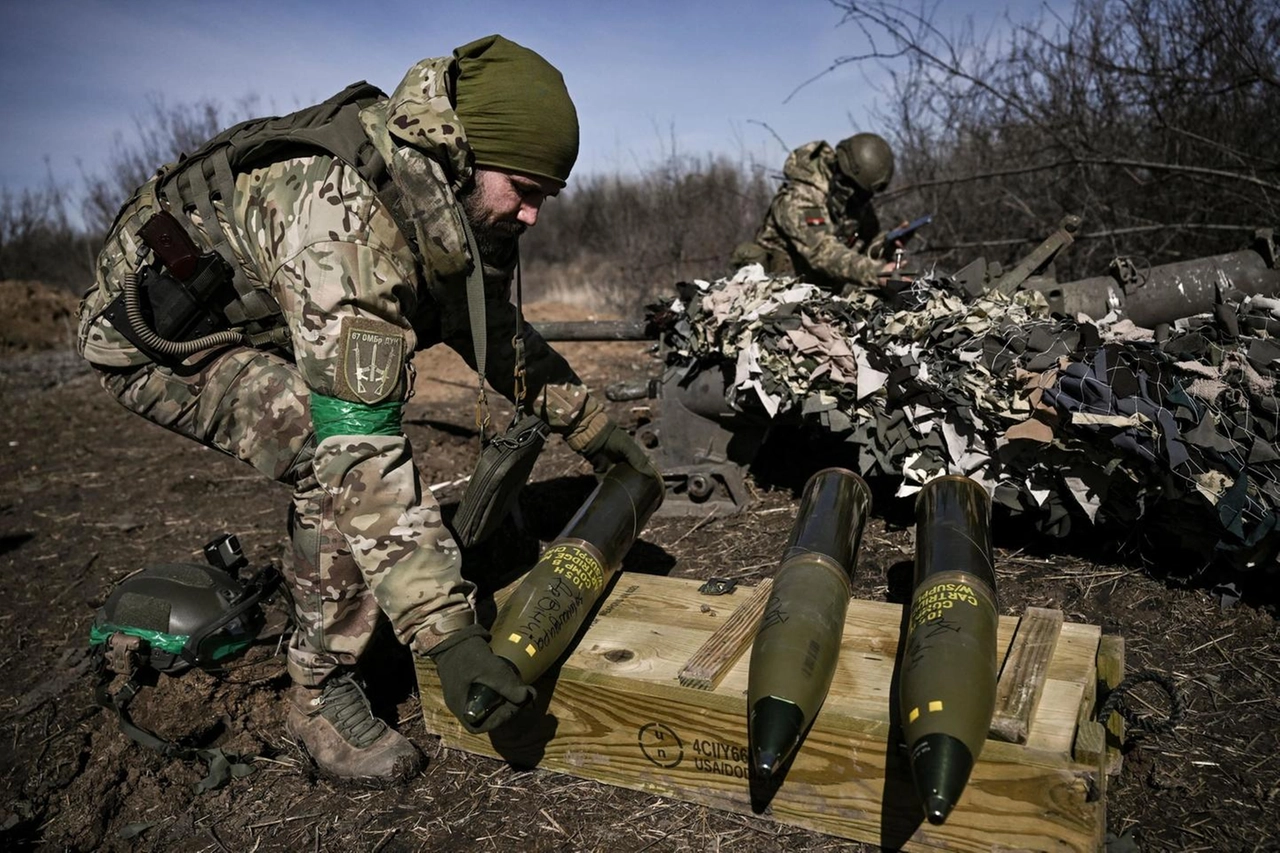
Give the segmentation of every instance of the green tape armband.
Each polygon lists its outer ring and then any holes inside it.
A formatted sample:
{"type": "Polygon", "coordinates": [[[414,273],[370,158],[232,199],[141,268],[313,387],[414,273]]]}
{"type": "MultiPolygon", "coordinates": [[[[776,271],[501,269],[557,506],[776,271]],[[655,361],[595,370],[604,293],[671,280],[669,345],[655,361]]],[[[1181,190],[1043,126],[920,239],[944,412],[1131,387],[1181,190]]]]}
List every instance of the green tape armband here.
{"type": "Polygon", "coordinates": [[[311,416],[318,443],[330,437],[339,435],[358,436],[384,435],[397,436],[402,434],[401,420],[403,403],[399,401],[388,401],[372,405],[352,402],[312,393],[310,401],[311,416]]]}

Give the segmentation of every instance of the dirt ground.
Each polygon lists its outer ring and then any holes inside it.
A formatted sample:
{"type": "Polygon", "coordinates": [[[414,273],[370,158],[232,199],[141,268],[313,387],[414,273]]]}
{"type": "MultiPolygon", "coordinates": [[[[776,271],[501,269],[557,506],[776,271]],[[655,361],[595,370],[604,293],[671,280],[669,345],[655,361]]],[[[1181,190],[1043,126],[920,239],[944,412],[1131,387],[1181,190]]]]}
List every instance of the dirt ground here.
{"type": "MultiPolygon", "coordinates": [[[[193,794],[201,766],[163,758],[132,743],[93,701],[87,634],[93,615],[116,581],[145,564],[199,559],[200,545],[222,531],[236,532],[255,566],[283,557],[286,493],[238,464],[129,415],[104,393],[68,348],[73,299],[29,284],[0,283],[7,316],[0,321],[0,598],[6,605],[0,615],[0,844],[6,849],[244,851],[345,850],[398,851],[799,851],[872,849],[828,836],[539,770],[525,771],[443,747],[423,725],[409,659],[391,640],[378,652],[372,691],[375,706],[430,756],[426,772],[405,786],[374,791],[319,778],[284,732],[282,694],[287,685],[283,657],[271,643],[256,647],[221,678],[199,673],[164,679],[135,702],[135,718],[169,737],[189,737],[258,756],[258,771],[209,794],[193,794]]],[[[1031,605],[1062,609],[1068,620],[1097,624],[1125,639],[1128,671],[1154,669],[1172,680],[1186,709],[1175,729],[1133,741],[1107,793],[1108,831],[1123,838],[1112,850],[1280,851],[1280,656],[1276,574],[1175,581],[1188,567],[1116,560],[1104,543],[1026,542],[996,524],[1001,610],[1012,615],[1031,605]]],[[[787,535],[797,487],[818,462],[770,465],[768,455],[750,484],[760,500],[750,512],[728,520],[657,519],[645,530],[643,555],[627,568],[690,577],[730,576],[752,584],[771,574],[787,535]]],[[[406,423],[420,466],[450,514],[475,455],[468,372],[455,356],[431,354],[422,360],[406,423]]],[[[472,566],[526,559],[556,534],[594,483],[584,463],[553,439],[524,500],[524,531],[500,547],[467,556],[472,566]]],[[[902,566],[911,559],[910,531],[879,514],[869,525],[854,594],[861,599],[903,601],[902,566]]],[[[643,377],[656,369],[644,343],[561,345],[590,386],[643,377]]],[[[1140,687],[1133,705],[1156,718],[1170,707],[1161,692],[1140,687]]],[[[534,319],[583,319],[583,309],[532,306],[534,319]]],[[[625,403],[615,413],[626,424],[634,415],[625,403]]]]}

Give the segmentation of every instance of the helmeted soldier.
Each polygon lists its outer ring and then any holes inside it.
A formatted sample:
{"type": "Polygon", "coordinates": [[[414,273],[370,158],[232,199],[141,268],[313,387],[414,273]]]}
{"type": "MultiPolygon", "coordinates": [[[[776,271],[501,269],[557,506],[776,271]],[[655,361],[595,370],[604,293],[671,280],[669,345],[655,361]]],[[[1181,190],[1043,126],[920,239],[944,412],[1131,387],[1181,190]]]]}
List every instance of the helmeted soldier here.
{"type": "MultiPolygon", "coordinates": [[[[509,298],[518,238],[568,179],[580,142],[576,112],[560,73],[540,55],[495,34],[414,66],[389,98],[363,83],[318,108],[247,127],[232,145],[213,145],[160,171],[123,207],[98,258],[96,282],[81,305],[79,347],[113,397],[147,419],[242,460],[293,489],[288,528],[293,551],[285,572],[298,624],[288,651],[288,729],[331,776],[380,780],[404,778],[422,766],[417,747],[375,716],[351,672],[384,614],[400,641],[436,661],[447,707],[459,714],[471,683],[482,681],[507,700],[482,728],[508,721],[532,692],[491,650],[473,609],[475,587],[460,575],[460,551],[431,493],[421,482],[399,418],[412,386],[411,357],[419,349],[445,342],[473,364],[476,360],[467,292],[483,283],[489,383],[513,400],[515,308],[509,298]]],[[[527,407],[578,452],[597,464],[622,460],[660,477],[634,439],[614,423],[561,356],[526,326],[527,407]]]]}
{"type": "Polygon", "coordinates": [[[773,199],[754,241],[738,246],[731,261],[735,267],[750,263],[761,263],[769,274],[796,276],[837,293],[847,293],[856,288],[873,286],[881,273],[891,271],[894,265],[883,260],[883,236],[871,199],[886,188],[894,174],[894,158],[888,143],[877,134],[859,133],[839,142],[834,148],[824,141],[814,141],[792,151],[784,165],[785,181],[773,199]]]}

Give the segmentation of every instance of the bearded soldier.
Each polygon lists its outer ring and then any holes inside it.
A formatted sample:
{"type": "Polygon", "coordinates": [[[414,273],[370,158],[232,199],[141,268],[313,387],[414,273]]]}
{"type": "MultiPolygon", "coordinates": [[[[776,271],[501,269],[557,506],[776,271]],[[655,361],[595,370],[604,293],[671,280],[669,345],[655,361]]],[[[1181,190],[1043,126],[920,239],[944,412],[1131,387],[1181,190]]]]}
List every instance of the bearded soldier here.
{"type": "Polygon", "coordinates": [[[784,165],[785,182],[775,196],[753,243],[742,244],[734,251],[733,264],[761,263],[769,274],[794,275],[840,294],[875,285],[880,274],[892,271],[895,265],[883,260],[883,234],[870,200],[889,185],[894,169],[893,153],[885,140],[876,134],[860,133],[831,146],[824,141],[811,142],[791,152],[784,165]]]}
{"type": "MultiPolygon", "coordinates": [[[[298,624],[288,651],[288,730],[330,776],[371,780],[405,779],[422,765],[417,747],[374,715],[352,672],[384,615],[400,641],[436,662],[447,707],[459,715],[472,682],[484,683],[507,700],[478,730],[489,730],[510,719],[533,692],[492,652],[473,608],[475,587],[460,575],[460,552],[431,493],[421,484],[400,416],[412,386],[411,357],[418,350],[443,342],[476,364],[467,285],[479,294],[482,273],[490,384],[513,400],[516,310],[509,297],[519,235],[537,221],[541,204],[565,185],[579,150],[578,117],[560,73],[540,55],[495,34],[413,66],[390,97],[359,83],[319,107],[240,126],[157,174],[123,207],[98,258],[96,282],[80,308],[79,348],[116,400],[147,419],[242,460],[293,489],[288,528],[292,554],[285,571],[298,624]]],[[[660,478],[636,442],[613,422],[560,355],[526,327],[527,407],[596,465],[624,460],[660,478]]]]}

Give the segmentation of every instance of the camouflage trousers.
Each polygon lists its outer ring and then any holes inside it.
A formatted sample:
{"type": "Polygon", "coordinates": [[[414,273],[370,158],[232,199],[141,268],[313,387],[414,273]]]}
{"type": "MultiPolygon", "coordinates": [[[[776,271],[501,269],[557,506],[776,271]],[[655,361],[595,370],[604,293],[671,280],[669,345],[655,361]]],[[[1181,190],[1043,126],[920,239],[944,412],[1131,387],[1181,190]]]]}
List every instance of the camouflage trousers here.
{"type": "Polygon", "coordinates": [[[362,575],[343,536],[334,525],[331,500],[311,472],[315,444],[309,407],[309,393],[295,365],[275,354],[238,347],[218,354],[185,375],[152,363],[126,368],[97,368],[102,385],[129,410],[157,424],[250,464],[261,473],[293,488],[288,524],[292,558],[282,571],[291,594],[297,627],[288,648],[288,670],[295,683],[316,686],[336,669],[354,665],[370,641],[384,607],[394,621],[414,604],[391,599],[380,604],[374,595],[385,585],[384,595],[403,584],[389,571],[369,580],[362,575]]]}

